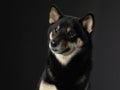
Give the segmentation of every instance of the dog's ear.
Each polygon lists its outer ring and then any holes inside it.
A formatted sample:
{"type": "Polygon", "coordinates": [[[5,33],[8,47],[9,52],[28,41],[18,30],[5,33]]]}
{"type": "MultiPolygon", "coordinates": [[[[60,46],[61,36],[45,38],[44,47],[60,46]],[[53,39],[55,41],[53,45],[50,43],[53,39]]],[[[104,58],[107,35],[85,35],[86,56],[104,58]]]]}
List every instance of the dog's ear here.
{"type": "Polygon", "coordinates": [[[61,12],[55,5],[51,5],[49,16],[49,23],[51,24],[56,22],[57,21],[63,16],[61,12]]]}
{"type": "Polygon", "coordinates": [[[81,19],[82,25],[85,30],[87,30],[87,31],[89,34],[92,33],[94,24],[94,18],[93,14],[90,13],[86,15],[86,16],[81,19]]]}

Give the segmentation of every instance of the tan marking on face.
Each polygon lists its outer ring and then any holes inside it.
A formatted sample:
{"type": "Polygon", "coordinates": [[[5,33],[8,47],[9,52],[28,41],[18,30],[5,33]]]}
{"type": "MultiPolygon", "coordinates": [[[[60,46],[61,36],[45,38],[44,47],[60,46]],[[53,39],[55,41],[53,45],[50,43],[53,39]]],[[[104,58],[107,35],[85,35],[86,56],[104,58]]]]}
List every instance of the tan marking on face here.
{"type": "Polygon", "coordinates": [[[77,41],[77,47],[79,47],[83,46],[84,43],[83,42],[81,38],[78,38],[77,41]]]}
{"type": "Polygon", "coordinates": [[[56,29],[56,31],[60,30],[60,25],[58,25],[56,29]]]}
{"type": "Polygon", "coordinates": [[[71,29],[69,26],[67,29],[67,33],[68,33],[72,30],[71,29]]]}
{"type": "Polygon", "coordinates": [[[75,49],[74,47],[73,49],[72,49],[69,51],[62,54],[62,55],[67,56],[71,54],[75,49]]]}
{"type": "Polygon", "coordinates": [[[87,30],[89,34],[90,33],[92,32],[92,29],[89,29],[87,30]]]}
{"type": "Polygon", "coordinates": [[[52,42],[53,39],[53,33],[51,31],[49,37],[52,42]]]}
{"type": "Polygon", "coordinates": [[[63,40],[61,40],[60,43],[61,47],[62,47],[66,48],[67,44],[67,42],[63,40]]]}
{"type": "MultiPolygon", "coordinates": [[[[73,53],[76,48],[81,48],[79,47],[83,46],[84,43],[83,42],[81,38],[77,38],[77,43],[71,44],[71,46],[68,46],[72,49],[70,51],[63,53],[64,56],[71,55],[69,54],[73,53]]],[[[69,43],[70,43],[70,42],[69,41],[69,43]]],[[[66,46],[67,48],[67,45],[66,46]]]]}

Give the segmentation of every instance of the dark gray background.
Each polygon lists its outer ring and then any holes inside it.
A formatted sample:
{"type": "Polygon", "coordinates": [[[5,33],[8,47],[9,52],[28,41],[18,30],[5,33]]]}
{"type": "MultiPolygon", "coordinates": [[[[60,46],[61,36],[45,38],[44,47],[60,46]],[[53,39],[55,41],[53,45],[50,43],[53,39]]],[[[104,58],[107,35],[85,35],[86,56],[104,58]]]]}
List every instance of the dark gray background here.
{"type": "MultiPolygon", "coordinates": [[[[47,46],[47,29],[49,25],[48,24],[48,16],[50,5],[50,0],[11,0],[7,2],[6,1],[7,8],[3,7],[5,16],[4,20],[5,24],[7,22],[4,27],[1,31],[3,31],[1,34],[1,55],[0,68],[1,66],[0,75],[1,79],[0,80],[2,82],[1,86],[5,89],[0,89],[3,90],[34,90],[43,70],[45,62],[46,62],[47,46]]],[[[53,0],[52,2],[56,4],[62,11],[65,14],[81,17],[85,15],[89,12],[92,12],[95,16],[95,26],[93,36],[93,61],[94,65],[91,77],[92,86],[92,90],[120,90],[120,5],[119,0],[53,0]]]]}

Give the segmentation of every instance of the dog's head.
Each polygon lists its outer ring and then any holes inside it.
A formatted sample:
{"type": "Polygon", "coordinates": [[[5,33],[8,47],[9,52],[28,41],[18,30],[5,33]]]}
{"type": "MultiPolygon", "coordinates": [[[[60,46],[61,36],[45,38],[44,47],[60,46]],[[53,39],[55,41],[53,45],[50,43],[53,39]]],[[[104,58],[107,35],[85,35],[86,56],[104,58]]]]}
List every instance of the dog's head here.
{"type": "Polygon", "coordinates": [[[49,47],[52,52],[56,54],[68,55],[72,53],[77,49],[82,49],[82,47],[91,43],[91,35],[93,27],[94,19],[92,14],[88,14],[84,17],[81,20],[80,18],[71,16],[63,15],[61,11],[57,8],[55,7],[57,6],[52,5],[50,10],[49,17],[49,25],[50,23],[49,32],[49,47]]]}

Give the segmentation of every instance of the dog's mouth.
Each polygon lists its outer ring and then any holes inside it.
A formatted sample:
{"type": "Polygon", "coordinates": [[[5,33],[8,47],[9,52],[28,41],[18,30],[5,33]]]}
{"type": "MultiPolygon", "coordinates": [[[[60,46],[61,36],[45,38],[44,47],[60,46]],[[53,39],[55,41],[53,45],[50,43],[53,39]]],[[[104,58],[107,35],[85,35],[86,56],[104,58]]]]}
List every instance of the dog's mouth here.
{"type": "Polygon", "coordinates": [[[62,54],[70,51],[71,49],[68,47],[62,47],[61,45],[55,46],[57,47],[52,47],[50,43],[49,42],[49,47],[52,52],[58,54],[62,54]]]}
{"type": "Polygon", "coordinates": [[[54,51],[54,53],[61,54],[65,53],[66,52],[70,51],[70,48],[61,49],[53,48],[52,47],[52,51],[54,51]]]}

